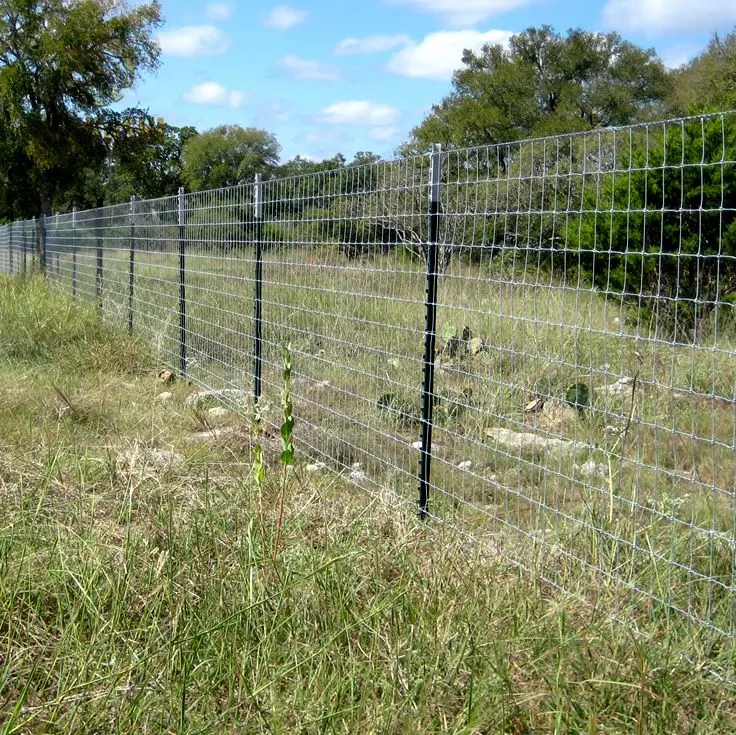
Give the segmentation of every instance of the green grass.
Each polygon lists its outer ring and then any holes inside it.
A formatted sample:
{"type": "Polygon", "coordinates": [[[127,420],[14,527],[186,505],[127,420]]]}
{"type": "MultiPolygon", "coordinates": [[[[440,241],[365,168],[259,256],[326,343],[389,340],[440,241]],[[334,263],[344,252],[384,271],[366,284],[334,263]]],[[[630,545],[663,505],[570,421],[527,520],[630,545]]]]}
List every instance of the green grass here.
{"type": "MultiPolygon", "coordinates": [[[[559,555],[537,559],[552,568],[568,592],[538,581],[504,560],[493,544],[471,545],[446,525],[420,525],[389,490],[362,494],[332,475],[306,475],[300,462],[288,473],[278,556],[271,558],[279,515],[278,442],[234,417],[224,438],[191,442],[203,419],[182,402],[193,387],[178,380],[167,403],[153,400],[163,389],[144,346],[97,323],[94,313],[34,280],[1,279],[0,295],[0,733],[274,732],[285,733],[722,733],[736,728],[736,701],[733,690],[709,672],[731,666],[725,640],[695,633],[678,616],[642,602],[617,584],[591,585],[591,575],[559,555]],[[256,483],[250,472],[254,442],[262,444],[269,467],[264,483],[256,483]],[[150,449],[175,450],[181,461],[161,467],[151,459],[150,449]],[[624,626],[610,619],[612,610],[628,621],[624,626]]],[[[616,545],[603,536],[588,550],[590,561],[606,566],[623,563],[616,545]]],[[[646,582],[666,588],[669,568],[665,563],[649,566],[646,582]]],[[[298,450],[302,428],[297,420],[293,439],[298,450]]]]}

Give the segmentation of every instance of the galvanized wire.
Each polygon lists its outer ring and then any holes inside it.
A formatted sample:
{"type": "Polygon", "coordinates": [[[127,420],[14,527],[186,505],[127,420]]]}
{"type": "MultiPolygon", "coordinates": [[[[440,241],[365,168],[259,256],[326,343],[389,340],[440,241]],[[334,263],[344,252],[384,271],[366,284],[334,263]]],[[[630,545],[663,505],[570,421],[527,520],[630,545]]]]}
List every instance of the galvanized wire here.
{"type": "MultiPolygon", "coordinates": [[[[620,592],[620,607],[609,612],[632,623],[641,614],[691,623],[703,646],[735,639],[736,465],[736,114],[722,114],[444,152],[441,159],[437,342],[429,515],[582,599],[593,600],[602,589],[620,592]]],[[[261,416],[278,429],[283,347],[291,348],[297,443],[313,470],[339,471],[365,492],[391,494],[407,509],[416,508],[429,228],[430,157],[420,156],[216,190],[53,216],[45,226],[45,272],[71,294],[96,306],[105,320],[148,338],[165,361],[198,382],[252,407],[258,314],[262,314],[261,416]]],[[[35,222],[0,227],[0,270],[13,273],[38,250],[35,222]]]]}

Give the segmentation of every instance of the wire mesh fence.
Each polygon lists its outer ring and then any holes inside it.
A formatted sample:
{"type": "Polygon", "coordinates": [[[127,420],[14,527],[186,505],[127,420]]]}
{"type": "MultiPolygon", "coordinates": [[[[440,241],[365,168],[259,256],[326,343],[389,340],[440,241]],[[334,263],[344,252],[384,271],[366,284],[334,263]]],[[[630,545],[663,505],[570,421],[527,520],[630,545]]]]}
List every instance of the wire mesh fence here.
{"type": "Polygon", "coordinates": [[[277,425],[283,346],[291,346],[298,445],[313,468],[340,471],[364,492],[392,493],[397,503],[476,538],[545,580],[591,602],[603,588],[620,592],[620,609],[609,612],[632,623],[640,614],[686,625],[701,651],[717,648],[732,657],[736,622],[734,587],[736,539],[736,113],[720,114],[445,152],[239,186],[77,212],[0,228],[0,269],[17,275],[36,262],[66,291],[95,305],[104,319],[149,339],[166,361],[195,381],[246,403],[256,394],[264,420],[277,425]]]}

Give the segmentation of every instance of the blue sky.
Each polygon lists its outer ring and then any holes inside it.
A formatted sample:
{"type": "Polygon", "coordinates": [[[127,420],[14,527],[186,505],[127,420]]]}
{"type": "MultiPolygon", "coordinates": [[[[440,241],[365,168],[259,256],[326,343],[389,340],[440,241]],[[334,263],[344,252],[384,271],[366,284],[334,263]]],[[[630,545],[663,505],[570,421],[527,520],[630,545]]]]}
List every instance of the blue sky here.
{"type": "Polygon", "coordinates": [[[367,149],[388,157],[432,106],[451,90],[451,71],[459,66],[463,47],[479,48],[484,41],[503,42],[512,34],[533,25],[549,24],[562,33],[572,26],[599,31],[615,30],[633,42],[656,49],[670,67],[679,65],[703,48],[714,31],[725,32],[736,26],[736,2],[729,0],[479,0],[295,0],[283,4],[259,0],[162,0],[165,23],[159,34],[163,61],[156,74],[147,76],[122,101],[127,105],[138,105],[176,125],[193,125],[202,130],[224,123],[263,127],[276,135],[282,147],[282,161],[297,154],[320,159],[341,152],[349,159],[358,151],[367,149]]]}

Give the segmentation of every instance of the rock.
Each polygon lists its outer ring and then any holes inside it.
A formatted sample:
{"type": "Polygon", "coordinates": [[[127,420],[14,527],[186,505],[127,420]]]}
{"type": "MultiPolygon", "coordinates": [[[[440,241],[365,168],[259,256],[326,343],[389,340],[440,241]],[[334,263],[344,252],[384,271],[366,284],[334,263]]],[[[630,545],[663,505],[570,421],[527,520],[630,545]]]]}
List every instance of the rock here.
{"type": "Polygon", "coordinates": [[[250,390],[236,389],[222,389],[218,390],[207,390],[194,393],[188,396],[184,401],[184,405],[189,406],[194,406],[208,399],[219,400],[228,399],[232,400],[241,399],[248,399],[252,398],[252,394],[250,390]]]}
{"type": "Polygon", "coordinates": [[[607,466],[601,463],[597,463],[591,459],[581,465],[574,464],[574,469],[585,477],[590,478],[598,477],[603,478],[607,475],[607,466]]]}
{"type": "Polygon", "coordinates": [[[355,463],[351,465],[351,469],[354,470],[358,471],[361,470],[361,463],[359,462],[355,462],[355,463]]]}
{"type": "Polygon", "coordinates": [[[518,452],[572,454],[587,448],[584,443],[553,438],[543,437],[527,432],[517,432],[503,428],[490,428],[486,430],[486,435],[505,448],[518,452]]]}
{"type": "Polygon", "coordinates": [[[470,461],[464,461],[462,462],[461,462],[457,465],[458,469],[463,470],[470,470],[472,467],[472,462],[470,461]]]}
{"type": "Polygon", "coordinates": [[[532,420],[535,427],[551,433],[564,433],[567,431],[574,430],[574,427],[579,424],[579,417],[577,411],[571,406],[561,400],[554,399],[543,401],[543,399],[537,399],[543,402],[541,408],[537,408],[532,420]]]}
{"type": "Polygon", "coordinates": [[[362,481],[368,479],[367,475],[361,470],[354,470],[350,472],[349,477],[351,480],[358,481],[362,481]]]}
{"type": "Polygon", "coordinates": [[[468,350],[470,355],[473,356],[477,355],[485,349],[485,345],[482,338],[478,337],[470,339],[468,343],[468,350]]]}
{"type": "Polygon", "coordinates": [[[154,402],[159,403],[163,403],[171,400],[174,395],[170,392],[161,392],[154,398],[154,402]]]}
{"type": "Polygon", "coordinates": [[[417,441],[412,443],[412,447],[417,450],[421,450],[423,445],[422,441],[417,441]]]}
{"type": "Polygon", "coordinates": [[[214,426],[215,425],[224,424],[231,415],[231,413],[228,409],[221,406],[211,407],[207,412],[207,419],[208,423],[214,426]]]}
{"type": "Polygon", "coordinates": [[[157,377],[160,382],[164,384],[169,384],[173,382],[175,378],[174,374],[171,370],[163,369],[158,372],[157,377]]]}
{"type": "Polygon", "coordinates": [[[630,395],[633,389],[634,379],[629,376],[623,376],[613,383],[604,386],[598,390],[602,395],[613,396],[630,395]]]}
{"type": "Polygon", "coordinates": [[[187,439],[187,441],[192,442],[207,441],[219,438],[227,433],[226,428],[214,428],[210,430],[201,432],[190,435],[187,439]]]}
{"type": "Polygon", "coordinates": [[[321,462],[316,462],[312,464],[308,464],[306,467],[306,472],[312,474],[320,471],[326,469],[326,463],[319,461],[321,462]]]}
{"type": "Polygon", "coordinates": [[[132,449],[119,455],[118,459],[118,463],[123,465],[130,470],[138,470],[146,465],[150,465],[159,468],[168,469],[183,462],[183,456],[172,450],[137,446],[132,449]]]}

